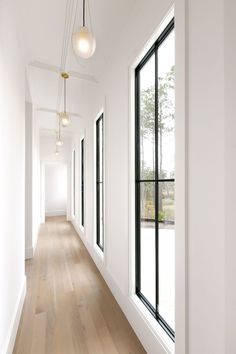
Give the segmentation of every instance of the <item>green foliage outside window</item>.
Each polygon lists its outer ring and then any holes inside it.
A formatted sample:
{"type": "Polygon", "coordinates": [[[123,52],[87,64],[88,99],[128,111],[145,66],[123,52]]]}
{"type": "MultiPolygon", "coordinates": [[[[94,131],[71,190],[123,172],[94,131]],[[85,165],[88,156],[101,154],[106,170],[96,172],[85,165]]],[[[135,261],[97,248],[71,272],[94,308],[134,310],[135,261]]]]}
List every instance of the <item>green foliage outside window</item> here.
{"type": "MultiPolygon", "coordinates": [[[[172,67],[170,71],[163,77],[159,77],[158,98],[158,136],[159,144],[158,148],[159,162],[159,179],[165,179],[167,176],[167,172],[163,168],[163,136],[174,131],[174,103],[170,94],[171,90],[174,92],[174,67],[172,67]]],[[[145,160],[142,155],[145,138],[152,143],[153,149],[155,148],[155,95],[155,89],[153,86],[141,91],[140,100],[141,112],[140,131],[141,155],[141,164],[142,178],[144,179],[151,180],[155,178],[155,161],[153,161],[153,169],[145,165],[145,160]]],[[[159,222],[174,222],[174,183],[170,182],[166,182],[164,183],[159,183],[158,217],[159,222]]],[[[155,207],[154,203],[155,199],[155,191],[152,183],[145,183],[145,189],[141,198],[143,203],[142,208],[142,219],[153,220],[155,219],[155,207]]],[[[167,178],[174,178],[174,171],[172,171],[167,178]]],[[[155,156],[154,152],[151,156],[155,156]]]]}

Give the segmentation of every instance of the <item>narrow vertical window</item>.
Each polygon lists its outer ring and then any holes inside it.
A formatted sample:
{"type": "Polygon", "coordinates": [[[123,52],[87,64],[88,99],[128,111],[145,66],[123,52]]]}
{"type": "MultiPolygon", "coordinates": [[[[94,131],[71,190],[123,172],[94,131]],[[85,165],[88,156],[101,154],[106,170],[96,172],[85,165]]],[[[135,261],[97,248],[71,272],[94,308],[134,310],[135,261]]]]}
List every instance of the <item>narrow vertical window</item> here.
{"type": "Polygon", "coordinates": [[[96,120],[96,242],[102,251],[104,250],[104,207],[103,198],[104,193],[103,176],[103,168],[104,170],[103,163],[103,114],[96,120]]]}
{"type": "Polygon", "coordinates": [[[76,169],[75,163],[76,165],[75,160],[75,150],[73,150],[72,161],[72,167],[73,165],[72,170],[73,170],[72,173],[72,182],[73,188],[72,186],[73,190],[72,203],[72,211],[74,218],[75,216],[75,167],[76,169]]]}
{"type": "Polygon", "coordinates": [[[84,228],[84,137],[81,141],[81,224],[84,228]]]}
{"type": "Polygon", "coordinates": [[[174,208],[175,186],[175,92],[174,86],[175,82],[174,71],[175,63],[174,20],[172,20],[149,51],[136,68],[135,73],[135,110],[136,114],[135,125],[135,165],[136,185],[135,189],[136,221],[136,293],[152,314],[173,340],[175,336],[175,320],[174,316],[175,294],[175,218],[174,208]]]}

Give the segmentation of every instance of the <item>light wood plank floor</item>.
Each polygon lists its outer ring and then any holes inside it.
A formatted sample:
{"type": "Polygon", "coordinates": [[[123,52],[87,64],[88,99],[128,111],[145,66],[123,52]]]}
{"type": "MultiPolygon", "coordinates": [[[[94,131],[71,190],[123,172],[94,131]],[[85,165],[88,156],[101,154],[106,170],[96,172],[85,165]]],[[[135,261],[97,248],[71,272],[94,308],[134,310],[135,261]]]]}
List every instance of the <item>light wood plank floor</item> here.
{"type": "Polygon", "coordinates": [[[112,354],[145,353],[143,348],[93,262],[82,242],[77,235],[71,224],[67,222],[64,217],[47,218],[46,224],[41,227],[35,258],[26,262],[26,269],[28,288],[22,316],[15,344],[14,354],[112,354]]]}

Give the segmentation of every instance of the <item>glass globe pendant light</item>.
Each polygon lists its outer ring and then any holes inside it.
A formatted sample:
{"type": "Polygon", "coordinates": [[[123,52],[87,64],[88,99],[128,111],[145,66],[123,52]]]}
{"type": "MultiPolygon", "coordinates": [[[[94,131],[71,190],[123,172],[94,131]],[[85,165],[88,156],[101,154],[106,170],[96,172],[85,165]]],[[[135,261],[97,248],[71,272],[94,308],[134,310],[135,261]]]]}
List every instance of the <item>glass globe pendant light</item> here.
{"type": "Polygon", "coordinates": [[[66,81],[69,77],[69,74],[64,72],[60,74],[64,80],[64,111],[59,113],[59,118],[63,127],[67,127],[70,123],[71,122],[69,114],[66,111],[66,81]]]}
{"type": "Polygon", "coordinates": [[[61,138],[58,138],[56,144],[56,146],[62,146],[63,144],[63,142],[61,138]]]}
{"type": "Polygon", "coordinates": [[[86,59],[90,58],[94,54],[96,47],[96,42],[93,33],[86,27],[85,22],[85,0],[83,0],[83,23],[82,27],[79,28],[79,31],[73,33],[72,36],[72,45],[75,53],[80,57],[86,59]]]}

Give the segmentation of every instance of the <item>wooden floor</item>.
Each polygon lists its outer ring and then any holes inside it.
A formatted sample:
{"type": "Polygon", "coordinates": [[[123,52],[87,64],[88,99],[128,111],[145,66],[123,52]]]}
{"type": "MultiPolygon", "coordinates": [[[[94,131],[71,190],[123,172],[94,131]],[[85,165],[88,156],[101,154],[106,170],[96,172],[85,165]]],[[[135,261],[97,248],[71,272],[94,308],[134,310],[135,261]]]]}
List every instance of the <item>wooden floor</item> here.
{"type": "Polygon", "coordinates": [[[24,307],[13,354],[100,354],[105,353],[109,354],[146,353],[130,326],[82,243],[70,223],[66,222],[63,217],[48,218],[46,224],[42,226],[34,259],[26,262],[26,271],[28,288],[24,307]]]}

